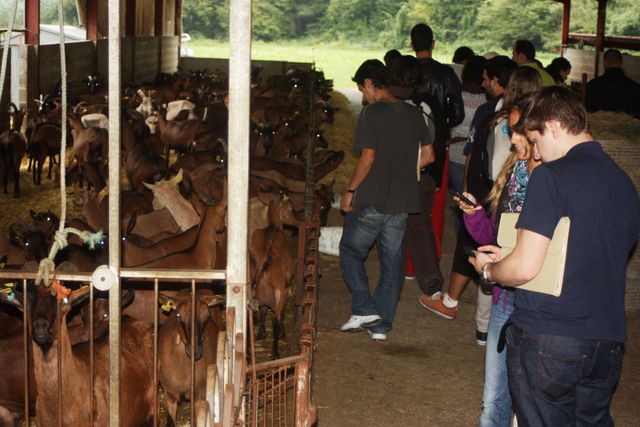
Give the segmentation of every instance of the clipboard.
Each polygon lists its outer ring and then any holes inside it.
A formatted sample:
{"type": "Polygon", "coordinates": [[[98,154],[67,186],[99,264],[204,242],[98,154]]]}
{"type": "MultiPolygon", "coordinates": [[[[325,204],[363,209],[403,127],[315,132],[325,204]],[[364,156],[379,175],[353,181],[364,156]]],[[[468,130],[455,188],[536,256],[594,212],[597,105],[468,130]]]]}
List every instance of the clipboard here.
{"type": "MultiPolygon", "coordinates": [[[[570,221],[569,217],[561,217],[555,229],[544,259],[542,267],[536,277],[530,281],[516,288],[521,289],[548,294],[557,297],[561,294],[564,276],[566,257],[570,227],[570,221]]],[[[514,250],[517,240],[517,230],[515,226],[519,217],[519,213],[503,213],[500,218],[500,222],[497,239],[498,244],[502,249],[502,259],[514,250]]]]}

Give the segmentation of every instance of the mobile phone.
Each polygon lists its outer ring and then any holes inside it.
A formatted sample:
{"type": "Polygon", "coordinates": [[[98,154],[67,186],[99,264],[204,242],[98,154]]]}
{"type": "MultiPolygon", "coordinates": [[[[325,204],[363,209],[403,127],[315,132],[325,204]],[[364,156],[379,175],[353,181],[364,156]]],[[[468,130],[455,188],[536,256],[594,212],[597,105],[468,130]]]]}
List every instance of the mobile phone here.
{"type": "Polygon", "coordinates": [[[477,251],[475,248],[471,247],[465,247],[464,246],[463,251],[467,256],[472,257],[476,257],[477,255],[477,251]]]}
{"type": "Polygon", "coordinates": [[[456,191],[455,193],[454,191],[454,196],[458,197],[461,200],[467,204],[475,208],[476,206],[477,208],[477,203],[473,202],[467,197],[465,196],[461,193],[456,191]]]}

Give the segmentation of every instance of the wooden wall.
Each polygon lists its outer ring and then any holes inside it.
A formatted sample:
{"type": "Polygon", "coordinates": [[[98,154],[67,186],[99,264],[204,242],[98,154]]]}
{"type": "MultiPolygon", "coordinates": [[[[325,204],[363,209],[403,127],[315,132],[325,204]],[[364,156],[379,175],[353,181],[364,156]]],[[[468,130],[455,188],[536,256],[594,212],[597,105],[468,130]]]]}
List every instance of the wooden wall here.
{"type": "MultiPolygon", "coordinates": [[[[220,70],[228,74],[228,59],[224,58],[206,58],[182,57],[180,60],[180,68],[186,72],[201,70],[215,71],[220,70]]],[[[263,68],[261,75],[265,77],[273,75],[280,75],[284,74],[289,70],[293,68],[297,68],[305,70],[310,70],[311,64],[307,63],[277,61],[253,60],[251,66],[259,66],[263,68]]]]}
{"type": "MultiPolygon", "coordinates": [[[[127,3],[130,4],[135,1],[136,13],[136,35],[141,36],[153,36],[155,23],[155,0],[121,0],[121,10],[122,14],[121,25],[121,30],[124,35],[126,19],[125,21],[127,3]]],[[[170,36],[175,34],[175,14],[176,0],[163,0],[164,4],[163,13],[163,35],[168,35],[170,36]]],[[[108,0],[98,0],[98,38],[108,37],[108,0]]]]}
{"type": "MultiPolygon", "coordinates": [[[[588,80],[594,79],[595,51],[570,48],[566,48],[562,54],[572,64],[572,69],[568,79],[571,80],[581,81],[583,73],[587,73],[588,80]]],[[[623,55],[623,68],[628,76],[638,82],[640,82],[640,56],[623,55]]],[[[603,62],[601,53],[599,64],[599,70],[598,75],[602,75],[603,71],[603,62]]]]}

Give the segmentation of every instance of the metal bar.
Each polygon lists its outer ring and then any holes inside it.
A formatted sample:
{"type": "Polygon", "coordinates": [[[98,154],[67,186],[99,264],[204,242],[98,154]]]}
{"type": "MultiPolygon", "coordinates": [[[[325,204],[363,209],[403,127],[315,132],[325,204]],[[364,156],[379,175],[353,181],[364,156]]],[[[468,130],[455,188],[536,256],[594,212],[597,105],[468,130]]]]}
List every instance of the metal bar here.
{"type": "Polygon", "coordinates": [[[191,307],[190,344],[191,348],[190,367],[190,387],[191,401],[190,408],[191,412],[190,417],[192,427],[196,425],[196,408],[195,385],[195,354],[196,350],[195,346],[196,330],[196,290],[195,281],[191,281],[191,307]]]}
{"type": "Polygon", "coordinates": [[[306,179],[304,202],[304,215],[305,219],[310,218],[313,212],[315,203],[314,198],[315,193],[314,158],[315,144],[315,140],[314,136],[316,132],[315,125],[315,70],[313,66],[309,73],[310,79],[309,86],[309,126],[305,156],[305,181],[306,179]]]}
{"type": "Polygon", "coordinates": [[[561,3],[563,3],[563,14],[561,40],[562,46],[566,46],[568,41],[569,30],[570,22],[571,0],[565,0],[561,3]]]}
{"type": "Polygon", "coordinates": [[[154,427],[158,427],[159,421],[159,409],[158,386],[158,335],[159,329],[158,325],[159,321],[158,316],[158,309],[157,309],[159,293],[159,282],[156,278],[154,281],[154,313],[153,317],[154,321],[154,369],[153,377],[154,389],[154,406],[153,423],[154,427]]]}
{"type": "Polygon", "coordinates": [[[164,8],[164,0],[155,0],[154,7],[154,36],[163,36],[164,24],[163,26],[164,19],[163,14],[164,16],[163,6],[164,8]]]}
{"type": "MultiPolygon", "coordinates": [[[[228,157],[229,163],[227,200],[228,198],[227,295],[227,307],[235,307],[235,323],[237,330],[244,335],[246,331],[246,319],[248,271],[247,259],[248,239],[248,189],[250,109],[251,39],[251,0],[230,0],[230,45],[229,74],[229,144],[228,157]]],[[[243,339],[237,351],[244,352],[245,343],[243,339]]],[[[241,412],[240,419],[245,417],[241,412]]],[[[232,365],[236,362],[232,358],[232,365]]]]}
{"type": "Polygon", "coordinates": [[[110,406],[109,423],[110,427],[120,427],[120,341],[121,315],[120,292],[120,279],[118,275],[120,267],[120,222],[119,218],[120,208],[120,171],[121,83],[121,0],[109,0],[108,9],[108,65],[109,83],[108,92],[109,114],[109,176],[108,180],[109,202],[109,233],[112,237],[109,241],[109,267],[114,277],[114,282],[109,292],[109,402],[110,406]]]}
{"type": "Polygon", "coordinates": [[[26,0],[25,5],[25,27],[26,31],[25,38],[25,43],[29,45],[39,45],[40,43],[39,31],[40,17],[40,0],[26,0]]]}
{"type": "Polygon", "coordinates": [[[137,270],[124,268],[120,270],[120,277],[125,278],[152,279],[171,279],[194,280],[226,280],[226,274],[225,270],[137,270]]]}
{"type": "Polygon", "coordinates": [[[94,423],[94,374],[93,376],[94,368],[94,288],[91,284],[89,287],[90,292],[89,301],[89,370],[89,388],[90,392],[89,401],[90,419],[92,426],[94,423]]]}
{"type": "Polygon", "coordinates": [[[307,246],[306,247],[307,229],[307,221],[303,219],[298,228],[298,246],[296,274],[296,307],[302,307],[304,296],[304,276],[306,252],[307,246]]]}
{"type": "MultiPolygon", "coordinates": [[[[603,48],[614,48],[625,49],[640,50],[640,37],[636,36],[604,36],[603,48]]],[[[582,43],[589,46],[595,46],[596,36],[595,34],[578,33],[569,33],[568,43],[571,44],[582,43]]]]}
{"type": "Polygon", "coordinates": [[[125,37],[136,37],[136,1],[127,1],[125,8],[125,37]]]}
{"type": "Polygon", "coordinates": [[[29,304],[27,288],[27,281],[23,280],[23,341],[24,372],[24,406],[25,426],[30,426],[29,396],[29,363],[31,359],[29,355],[31,351],[30,341],[28,332],[29,314],[29,304]]]}
{"type": "Polygon", "coordinates": [[[62,327],[61,310],[60,300],[56,301],[57,316],[56,314],[58,336],[57,337],[57,353],[58,351],[57,360],[57,418],[56,416],[57,423],[57,427],[63,427],[62,412],[63,408],[62,399],[62,392],[63,388],[62,379],[62,346],[61,331],[62,327]]]}
{"type": "Polygon", "coordinates": [[[86,39],[95,41],[97,38],[97,30],[98,8],[98,0],[86,0],[86,39]]]}
{"type": "Polygon", "coordinates": [[[597,22],[596,31],[595,49],[596,51],[594,69],[594,77],[598,77],[598,73],[600,58],[600,54],[603,50],[605,29],[606,21],[606,14],[607,0],[598,0],[597,22]]]}
{"type": "Polygon", "coordinates": [[[294,365],[299,362],[308,358],[304,355],[301,354],[293,356],[270,361],[258,363],[254,366],[250,366],[246,369],[250,370],[255,368],[256,372],[259,373],[267,370],[276,368],[281,366],[294,365]]]}
{"type": "Polygon", "coordinates": [[[182,0],[175,0],[175,4],[174,25],[174,35],[178,36],[180,37],[182,33],[182,0]]]}

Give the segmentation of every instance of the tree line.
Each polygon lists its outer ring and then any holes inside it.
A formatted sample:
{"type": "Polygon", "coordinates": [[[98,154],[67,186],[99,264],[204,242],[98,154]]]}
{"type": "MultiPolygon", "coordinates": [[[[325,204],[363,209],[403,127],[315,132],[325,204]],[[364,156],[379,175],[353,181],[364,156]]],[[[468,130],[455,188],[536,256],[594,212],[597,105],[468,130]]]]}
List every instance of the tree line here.
{"type": "MultiPolygon", "coordinates": [[[[449,45],[467,45],[479,51],[509,49],[516,38],[531,39],[540,50],[558,50],[562,18],[562,3],[551,0],[307,0],[253,0],[252,28],[254,40],[279,41],[306,39],[312,42],[328,42],[337,41],[381,48],[409,48],[409,30],[415,23],[426,22],[434,29],[436,41],[449,45]]],[[[183,0],[184,30],[195,35],[216,39],[228,39],[229,0],[183,0]]],[[[607,34],[640,36],[640,11],[636,0],[609,0],[607,12],[607,34]]],[[[596,0],[572,0],[570,32],[594,33],[596,24],[597,6],[596,0]]]]}

